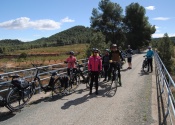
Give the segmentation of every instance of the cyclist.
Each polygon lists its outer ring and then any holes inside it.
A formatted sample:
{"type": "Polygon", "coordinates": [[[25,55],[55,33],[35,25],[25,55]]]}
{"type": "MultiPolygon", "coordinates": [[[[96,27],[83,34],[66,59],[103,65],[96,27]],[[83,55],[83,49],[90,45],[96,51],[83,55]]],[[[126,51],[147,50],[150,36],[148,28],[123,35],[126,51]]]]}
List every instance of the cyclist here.
{"type": "Polygon", "coordinates": [[[117,49],[117,45],[116,44],[112,44],[111,49],[111,51],[109,55],[110,65],[110,67],[108,73],[108,81],[112,80],[111,79],[111,74],[113,67],[114,69],[114,73],[113,76],[112,81],[114,81],[116,77],[116,72],[115,71],[118,70],[118,73],[119,83],[121,87],[121,81],[120,66],[120,60],[124,61],[124,60],[121,54],[121,51],[117,49]]]}
{"type": "Polygon", "coordinates": [[[111,50],[107,49],[105,50],[105,54],[102,59],[102,63],[104,74],[104,80],[102,81],[106,81],[107,79],[108,72],[109,66],[109,53],[110,51],[111,50]]]}
{"type": "Polygon", "coordinates": [[[91,75],[90,89],[90,93],[89,93],[91,96],[92,92],[93,83],[95,80],[96,95],[98,95],[98,80],[99,74],[102,70],[102,62],[101,58],[98,54],[98,50],[97,48],[93,48],[92,51],[93,55],[89,57],[88,62],[88,70],[91,74],[90,77],[91,75]]]}
{"type": "Polygon", "coordinates": [[[70,56],[65,60],[67,61],[63,61],[68,64],[67,73],[69,77],[70,75],[70,69],[72,68],[74,73],[75,71],[76,73],[76,62],[77,60],[75,56],[74,57],[74,52],[72,51],[69,52],[70,56]]]}
{"type": "Polygon", "coordinates": [[[133,51],[130,46],[131,45],[128,45],[128,49],[126,50],[127,56],[128,68],[126,69],[132,69],[132,62],[131,64],[132,60],[132,57],[133,51]]]}
{"type": "Polygon", "coordinates": [[[149,72],[149,67],[151,67],[151,73],[153,70],[152,59],[153,55],[153,51],[151,50],[151,46],[149,46],[148,49],[146,56],[147,57],[148,65],[148,71],[146,72],[149,72]]]}

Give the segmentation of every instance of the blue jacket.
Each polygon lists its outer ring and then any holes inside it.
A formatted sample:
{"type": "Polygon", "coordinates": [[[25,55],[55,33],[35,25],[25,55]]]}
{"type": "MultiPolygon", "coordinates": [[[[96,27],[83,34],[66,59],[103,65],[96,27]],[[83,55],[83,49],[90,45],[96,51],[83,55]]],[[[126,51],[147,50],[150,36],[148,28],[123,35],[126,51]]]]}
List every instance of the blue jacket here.
{"type": "Polygon", "coordinates": [[[148,50],[146,56],[148,58],[152,58],[154,54],[152,50],[148,50]]]}

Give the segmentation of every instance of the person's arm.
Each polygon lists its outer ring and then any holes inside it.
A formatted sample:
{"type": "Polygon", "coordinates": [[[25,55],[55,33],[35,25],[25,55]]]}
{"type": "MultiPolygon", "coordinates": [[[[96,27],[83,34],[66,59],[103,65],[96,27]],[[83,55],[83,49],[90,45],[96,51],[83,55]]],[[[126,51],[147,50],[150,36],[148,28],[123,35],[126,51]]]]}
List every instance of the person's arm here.
{"type": "Polygon", "coordinates": [[[90,57],[88,60],[88,71],[91,71],[91,66],[90,57]]]}
{"type": "Polygon", "coordinates": [[[132,56],[134,54],[132,48],[131,51],[132,56]]]}
{"type": "Polygon", "coordinates": [[[112,52],[110,52],[109,55],[109,60],[113,59],[112,58],[112,52]]]}
{"type": "Polygon", "coordinates": [[[124,59],[121,53],[121,51],[119,51],[119,55],[122,61],[124,61],[124,59]]]}
{"type": "Polygon", "coordinates": [[[67,58],[64,62],[64,63],[68,63],[69,58],[67,58]]]}
{"type": "Polygon", "coordinates": [[[99,66],[101,72],[102,70],[102,61],[103,60],[99,59],[99,66]]]}

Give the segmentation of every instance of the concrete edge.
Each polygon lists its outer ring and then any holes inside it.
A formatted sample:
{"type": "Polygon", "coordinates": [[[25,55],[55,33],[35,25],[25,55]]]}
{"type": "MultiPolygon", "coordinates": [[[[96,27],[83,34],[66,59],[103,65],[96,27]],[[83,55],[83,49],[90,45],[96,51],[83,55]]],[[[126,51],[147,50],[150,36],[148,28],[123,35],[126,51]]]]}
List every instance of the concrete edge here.
{"type": "MultiPolygon", "coordinates": [[[[158,125],[159,124],[158,117],[158,109],[157,94],[157,90],[156,81],[156,77],[155,70],[153,70],[152,77],[152,88],[151,93],[152,91],[151,98],[151,114],[153,121],[151,124],[152,125],[158,125]]],[[[153,60],[153,69],[155,69],[155,65],[153,60]]]]}

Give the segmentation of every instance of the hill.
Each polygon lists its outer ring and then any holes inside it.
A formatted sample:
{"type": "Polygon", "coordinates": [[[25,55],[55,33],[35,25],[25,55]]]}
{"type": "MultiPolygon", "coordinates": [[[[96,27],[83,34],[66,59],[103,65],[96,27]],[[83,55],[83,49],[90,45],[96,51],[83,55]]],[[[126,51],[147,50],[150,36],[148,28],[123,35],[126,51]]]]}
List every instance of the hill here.
{"type": "Polygon", "coordinates": [[[24,42],[19,40],[9,40],[11,39],[0,40],[0,45],[1,45],[0,49],[0,53],[6,53],[16,50],[23,50],[36,48],[47,47],[59,46],[75,44],[84,43],[89,43],[91,34],[91,29],[87,27],[81,26],[77,26],[73,27],[64,31],[57,33],[47,38],[42,38],[32,41],[28,42],[24,42]]]}

